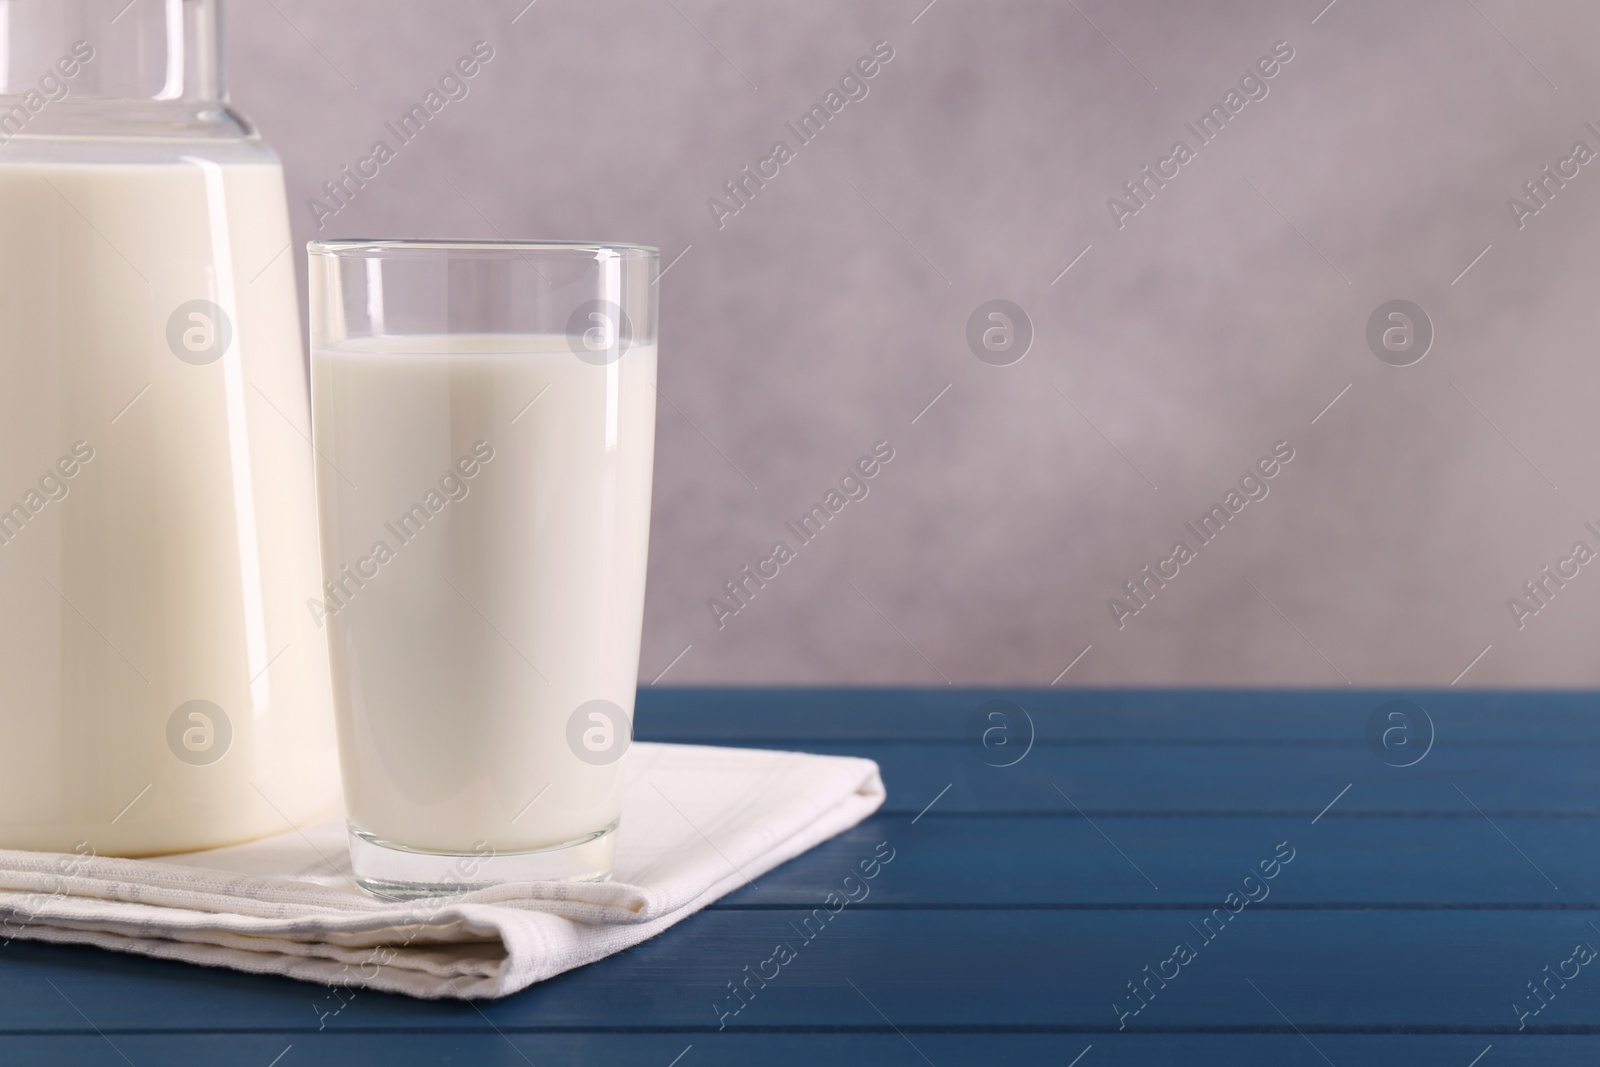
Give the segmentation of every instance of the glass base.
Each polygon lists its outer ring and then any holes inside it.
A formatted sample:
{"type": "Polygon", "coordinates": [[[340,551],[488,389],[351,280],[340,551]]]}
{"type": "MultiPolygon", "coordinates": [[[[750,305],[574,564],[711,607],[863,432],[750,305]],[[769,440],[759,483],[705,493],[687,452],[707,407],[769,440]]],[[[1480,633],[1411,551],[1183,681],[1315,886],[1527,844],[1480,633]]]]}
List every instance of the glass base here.
{"type": "Polygon", "coordinates": [[[463,853],[424,851],[385,841],[351,824],[349,828],[350,854],[356,881],[363,889],[382,898],[400,900],[450,895],[510,882],[541,881],[608,881],[612,873],[618,822],[614,822],[593,834],[543,849],[518,852],[497,852],[490,849],[463,853]]]}

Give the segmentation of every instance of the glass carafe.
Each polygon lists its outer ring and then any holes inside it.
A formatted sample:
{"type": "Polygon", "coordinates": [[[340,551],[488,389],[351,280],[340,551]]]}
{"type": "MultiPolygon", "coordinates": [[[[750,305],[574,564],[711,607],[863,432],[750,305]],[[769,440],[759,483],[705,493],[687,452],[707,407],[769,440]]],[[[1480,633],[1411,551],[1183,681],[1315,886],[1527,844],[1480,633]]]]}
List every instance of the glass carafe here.
{"type": "Polygon", "coordinates": [[[306,603],[320,596],[308,403],[284,185],[279,160],[226,104],[219,59],[219,0],[35,0],[0,3],[0,847],[136,856],[219,846],[284,831],[337,810],[338,780],[325,639],[306,603]]]}

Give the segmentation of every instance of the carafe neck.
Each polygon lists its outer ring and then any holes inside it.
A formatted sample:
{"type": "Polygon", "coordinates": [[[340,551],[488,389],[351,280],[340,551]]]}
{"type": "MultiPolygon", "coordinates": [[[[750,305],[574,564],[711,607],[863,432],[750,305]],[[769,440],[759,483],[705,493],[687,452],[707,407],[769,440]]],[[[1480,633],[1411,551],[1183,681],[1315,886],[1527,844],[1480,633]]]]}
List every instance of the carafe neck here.
{"type": "Polygon", "coordinates": [[[94,135],[239,136],[249,131],[227,109],[220,50],[221,0],[0,0],[0,142],[12,137],[94,135]]]}

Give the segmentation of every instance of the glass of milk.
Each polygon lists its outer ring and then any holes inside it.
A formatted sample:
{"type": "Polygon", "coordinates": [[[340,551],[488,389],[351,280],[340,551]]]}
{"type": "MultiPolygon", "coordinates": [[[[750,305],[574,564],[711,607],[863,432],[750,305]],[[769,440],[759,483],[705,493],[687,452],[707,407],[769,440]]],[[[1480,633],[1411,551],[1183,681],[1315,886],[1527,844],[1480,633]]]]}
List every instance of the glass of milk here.
{"type": "Polygon", "coordinates": [[[646,572],[656,400],[658,250],[632,244],[349,240],[309,244],[313,413],[324,585],[305,610],[328,635],[353,868],[363,887],[390,898],[433,895],[510,881],[609,878],[620,811],[620,764],[631,738],[646,572]]]}

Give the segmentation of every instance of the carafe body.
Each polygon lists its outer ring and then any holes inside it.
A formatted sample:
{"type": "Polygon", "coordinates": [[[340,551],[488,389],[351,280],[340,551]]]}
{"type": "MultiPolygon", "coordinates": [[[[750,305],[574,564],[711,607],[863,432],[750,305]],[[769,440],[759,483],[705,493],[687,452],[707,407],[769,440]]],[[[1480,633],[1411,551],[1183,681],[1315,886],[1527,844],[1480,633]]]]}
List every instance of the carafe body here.
{"type": "Polygon", "coordinates": [[[0,83],[0,847],[140,856],[219,846],[281,832],[337,810],[338,783],[325,639],[305,603],[320,593],[308,403],[283,176],[277,158],[225,104],[219,75],[217,1],[38,0],[2,6],[0,83]]]}

